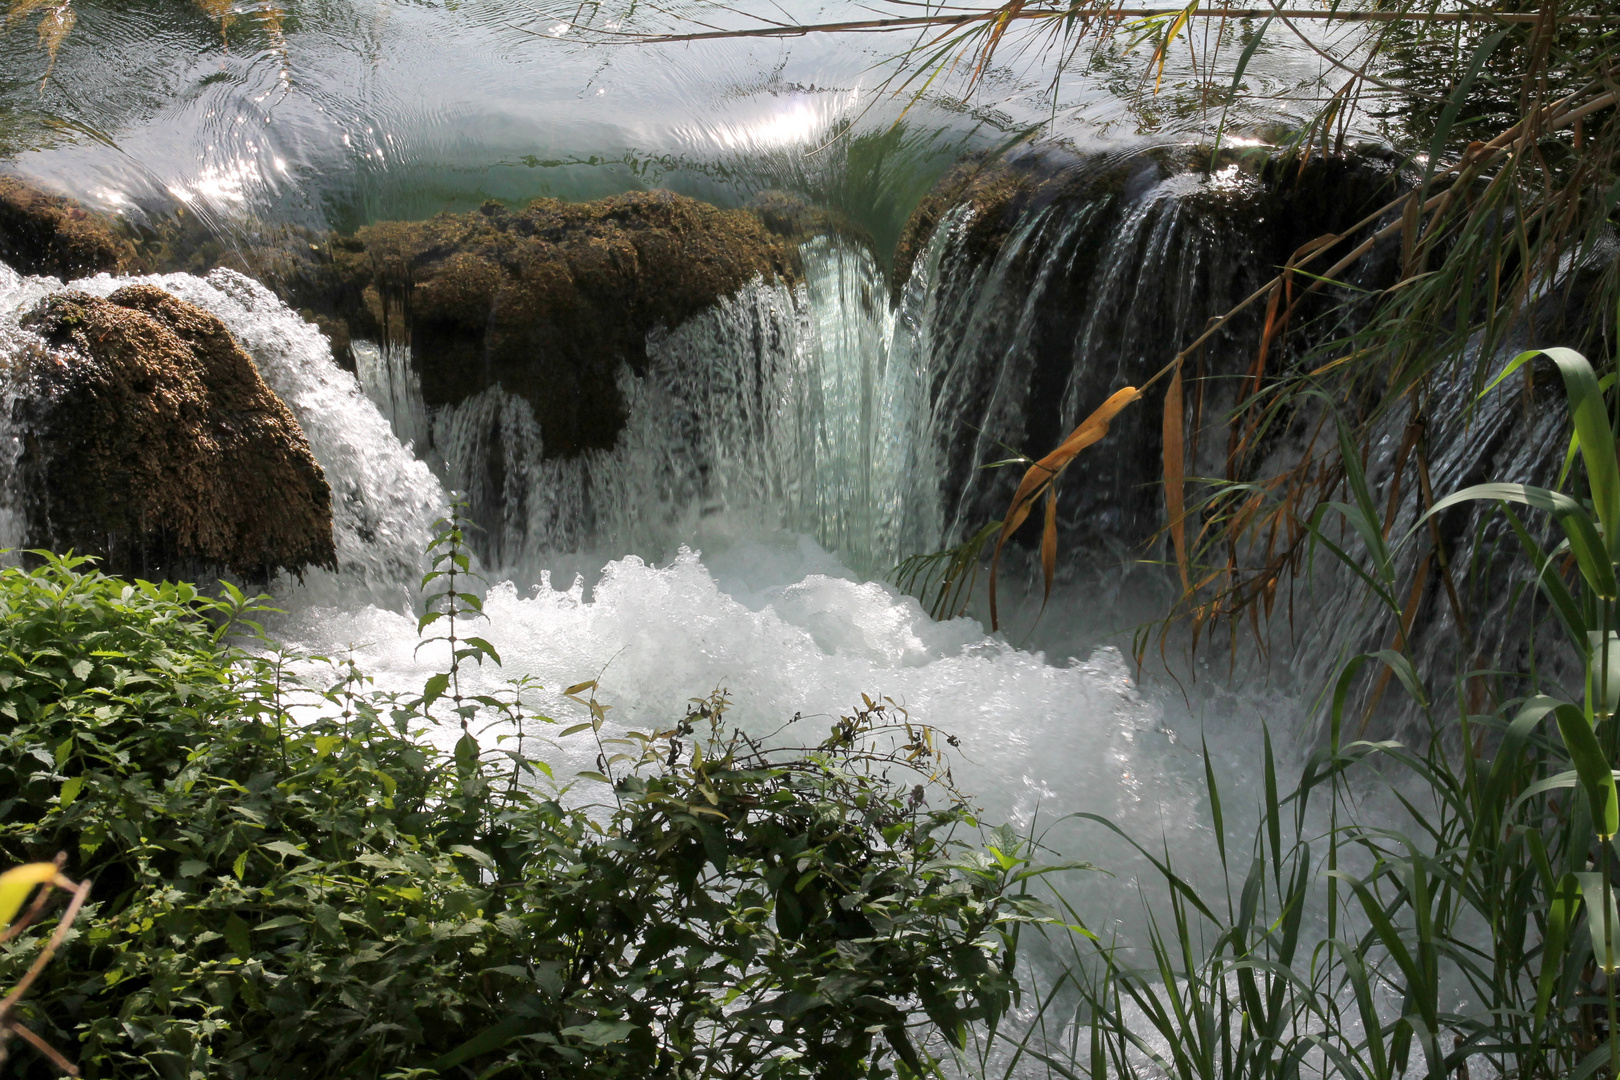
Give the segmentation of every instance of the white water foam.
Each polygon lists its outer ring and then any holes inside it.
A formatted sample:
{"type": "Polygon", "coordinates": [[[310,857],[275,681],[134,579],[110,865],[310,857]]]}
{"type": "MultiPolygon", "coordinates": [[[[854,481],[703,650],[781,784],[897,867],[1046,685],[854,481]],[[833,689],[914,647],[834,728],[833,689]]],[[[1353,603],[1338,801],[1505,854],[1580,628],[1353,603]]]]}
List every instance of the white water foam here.
{"type": "MultiPolygon", "coordinates": [[[[1165,851],[1194,880],[1217,872],[1196,737],[1206,728],[1222,774],[1237,792],[1258,790],[1258,718],[1271,702],[1252,696],[1207,699],[1193,715],[1176,697],[1142,694],[1119,652],[1105,647],[1084,658],[1057,660],[1016,648],[969,618],[935,623],[913,598],[853,572],[809,537],[721,513],[704,519],[707,554],[685,549],[661,565],[622,552],[568,560],[589,573],[498,584],[487,593],[487,620],[466,622],[462,632],[486,636],[501,654],[504,666],[468,672],[467,690],[488,692],[521,675],[544,684],[533,705],[564,724],[579,719],[578,707],[557,692],[571,683],[596,678],[614,726],[643,728],[680,718],[689,700],[722,686],[732,695],[734,720],[753,732],[773,732],[797,715],[783,737],[814,744],[865,696],[894,699],[916,720],[958,737],[952,775],[991,819],[1037,830],[1070,813],[1097,813],[1165,851]]],[[[332,359],[323,337],[262,287],[236,274],[220,270],[203,279],[179,274],[147,279],[219,315],[299,419],[333,487],[341,570],[279,590],[288,614],[275,629],[294,648],[351,659],[384,690],[415,691],[446,659],[435,649],[419,649],[415,620],[405,604],[431,524],[446,505],[445,491],[396,436],[376,405],[332,359]]],[[[1054,857],[1089,859],[1113,872],[1070,875],[1064,888],[1093,927],[1138,926],[1142,889],[1158,891],[1149,865],[1095,825],[1073,822],[1049,835],[1054,857]]],[[[9,312],[0,339],[17,340],[16,314],[60,283],[0,276],[0,307],[9,312]]],[[[595,743],[581,736],[543,751],[561,778],[595,766],[595,743]]],[[[1229,803],[1227,825],[1235,844],[1246,845],[1249,816],[1229,803]]],[[[101,276],[74,285],[103,296],[132,280],[101,276]]],[[[535,724],[524,737],[545,738],[554,728],[535,724]]]]}

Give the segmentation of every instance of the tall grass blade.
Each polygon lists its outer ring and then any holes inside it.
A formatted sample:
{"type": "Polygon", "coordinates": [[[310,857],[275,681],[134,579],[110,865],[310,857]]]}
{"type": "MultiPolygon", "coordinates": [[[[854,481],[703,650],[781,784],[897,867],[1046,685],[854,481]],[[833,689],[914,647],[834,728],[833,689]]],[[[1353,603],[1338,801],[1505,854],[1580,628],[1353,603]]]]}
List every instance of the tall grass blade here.
{"type": "Polygon", "coordinates": [[[1603,840],[1607,841],[1620,832],[1620,799],[1617,795],[1613,771],[1589,720],[1579,707],[1568,703],[1561,703],[1553,709],[1558,729],[1590,803],[1595,827],[1603,840]]]}

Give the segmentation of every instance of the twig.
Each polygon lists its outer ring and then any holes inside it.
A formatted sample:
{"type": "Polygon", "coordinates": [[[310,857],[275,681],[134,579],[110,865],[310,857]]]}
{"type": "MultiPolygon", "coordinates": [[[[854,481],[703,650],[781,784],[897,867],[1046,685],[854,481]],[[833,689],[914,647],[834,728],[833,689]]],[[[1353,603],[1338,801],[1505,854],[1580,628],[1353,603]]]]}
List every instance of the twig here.
{"type": "MultiPolygon", "coordinates": [[[[1212,8],[1189,12],[1177,7],[1071,9],[1011,9],[1012,5],[954,15],[919,16],[792,25],[772,25],[746,29],[705,31],[687,34],[646,34],[567,24],[571,28],[635,43],[670,43],[748,37],[788,37],[831,32],[890,32],[920,27],[965,25],[974,22],[1080,18],[1121,21],[1175,15],[1208,19],[1256,19],[1278,16],[1289,19],[1358,22],[1382,22],[1534,24],[1542,17],[1538,14],[1483,12],[1328,11],[1268,8],[1212,8]]],[[[1620,25],[1620,18],[1571,14],[1557,19],[1563,25],[1620,25]]],[[[538,38],[554,36],[513,25],[514,29],[538,38]]]]}
{"type": "Polygon", "coordinates": [[[71,1075],[78,1076],[77,1070],[34,1033],[13,1019],[11,1015],[17,1004],[45,969],[61,946],[88,896],[92,883],[88,880],[76,883],[59,874],[41,891],[47,894],[52,886],[73,893],[72,899],[47,944],[19,982],[0,1003],[0,1062],[5,1058],[5,1045],[13,1034],[20,1034],[71,1075]]]}
{"type": "Polygon", "coordinates": [[[19,1035],[45,1056],[63,1072],[72,1077],[79,1077],[79,1070],[58,1051],[33,1031],[19,1022],[13,1020],[8,1022],[9,1029],[19,1035]]]}

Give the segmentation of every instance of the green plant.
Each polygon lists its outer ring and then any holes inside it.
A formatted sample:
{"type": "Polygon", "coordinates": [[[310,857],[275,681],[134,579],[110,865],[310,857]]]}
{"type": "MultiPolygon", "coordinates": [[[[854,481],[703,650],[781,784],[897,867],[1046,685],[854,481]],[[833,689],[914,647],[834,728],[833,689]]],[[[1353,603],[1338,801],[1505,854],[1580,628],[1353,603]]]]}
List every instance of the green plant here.
{"type": "MultiPolygon", "coordinates": [[[[519,1075],[568,1077],[917,1076],[971,1024],[999,1017],[1018,988],[1011,972],[1019,926],[1053,918],[1020,884],[1047,871],[1010,832],[979,842],[976,819],[950,789],[934,733],[885,702],[865,702],[822,739],[791,746],[793,727],[764,744],[726,725],[724,694],[701,700],[664,730],[616,733],[591,683],[571,688],[604,755],[595,778],[552,784],[548,767],[509,742],[479,745],[482,722],[539,726],[520,684],[503,696],[458,695],[455,663],[499,660],[469,637],[465,549],[453,518],[437,541],[441,618],[426,624],[453,639],[451,666],[416,696],[381,695],[353,665],[284,654],[255,639],[262,602],[230,589],[213,599],[184,584],[125,583],[46,552],[35,569],[0,571],[0,859],[25,861],[59,849],[95,892],[15,1018],[73,1055],[89,1077],[365,1077],[519,1075]],[[467,726],[448,753],[420,736],[440,720],[467,726]]],[[[39,928],[0,948],[0,980],[37,954],[39,928]]]]}
{"type": "MultiPolygon", "coordinates": [[[[1451,1076],[1471,1065],[1509,1078],[1615,1076],[1620,1047],[1613,977],[1616,970],[1615,835],[1620,826],[1613,767],[1620,758],[1620,647],[1614,645],[1620,544],[1620,467],[1603,387],[1584,358],[1568,349],[1520,355],[1487,389],[1542,354],[1560,371],[1574,425],[1575,495],[1516,484],[1479,484],[1437,501],[1429,515],[1478,499],[1496,505],[1577,669],[1573,685],[1560,684],[1555,664],[1521,673],[1463,672],[1453,695],[1423,685],[1405,645],[1352,659],[1330,689],[1328,737],[1291,788],[1284,782],[1266,735],[1259,828],[1250,851],[1227,851],[1222,791],[1212,769],[1205,776],[1224,881],[1196,885],[1137,840],[1168,890],[1141,943],[1073,940],[1074,1023],[1066,1041],[1003,1033],[1060,1075],[1287,1078],[1308,1070],[1349,1077],[1451,1076]],[[1381,669],[1401,685],[1429,726],[1420,746],[1356,738],[1355,692],[1381,669]],[[1515,506],[1549,515],[1560,541],[1549,551],[1515,506]],[[1374,820],[1366,806],[1377,788],[1406,811],[1405,821],[1374,820]],[[1461,685],[1473,679],[1522,690],[1482,704],[1461,685]]],[[[1311,520],[1313,541],[1355,570],[1373,602],[1399,613],[1396,549],[1343,426],[1346,501],[1327,503],[1311,520]],[[1353,545],[1326,528],[1330,515],[1345,522],[1353,545]]]]}

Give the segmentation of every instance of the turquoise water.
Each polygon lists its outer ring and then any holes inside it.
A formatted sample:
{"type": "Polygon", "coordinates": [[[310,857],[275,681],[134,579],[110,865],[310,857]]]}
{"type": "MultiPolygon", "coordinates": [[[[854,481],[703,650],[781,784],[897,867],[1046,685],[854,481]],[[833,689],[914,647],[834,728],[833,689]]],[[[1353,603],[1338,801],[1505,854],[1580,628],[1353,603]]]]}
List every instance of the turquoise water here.
{"type": "MultiPolygon", "coordinates": [[[[224,29],[207,12],[216,2],[76,0],[76,22],[52,61],[28,20],[13,20],[0,38],[0,149],[16,152],[10,168],[97,206],[137,216],[186,206],[226,233],[252,219],[341,226],[469,208],[487,199],[593,198],[637,188],[666,187],[727,206],[781,187],[844,211],[874,235],[882,258],[919,195],[965,150],[1002,146],[1036,130],[1081,148],[1207,135],[1223,116],[1200,92],[1194,62],[1209,35],[1172,54],[1157,96],[1147,74],[1151,43],[1131,47],[1124,33],[1092,59],[1087,45],[1074,69],[1053,85],[1053,39],[1044,31],[1009,32],[994,61],[970,87],[972,64],[957,64],[919,95],[901,85],[917,71],[894,59],[921,40],[916,33],[826,35],[654,45],[602,43],[611,34],[758,25],[754,18],[809,23],[916,11],[798,0],[739,9],[692,2],[669,9],[634,3],[359,0],[236,3],[224,29]]],[[[1251,88],[1296,94],[1325,65],[1302,48],[1265,45],[1252,65],[1251,88]]],[[[1297,121],[1306,101],[1229,118],[1246,131],[1297,121]]],[[[1233,24],[1225,41],[1230,54],[1244,29],[1233,24]]]]}

